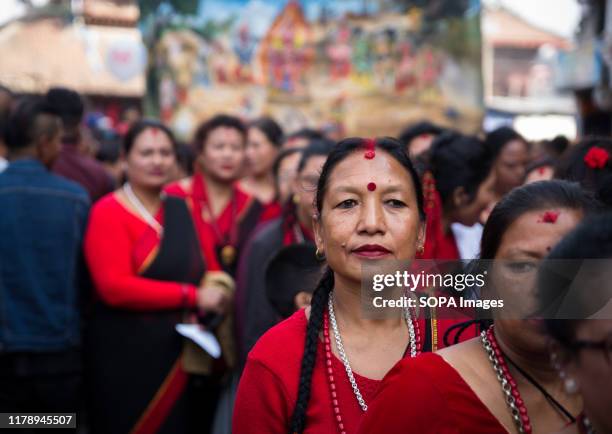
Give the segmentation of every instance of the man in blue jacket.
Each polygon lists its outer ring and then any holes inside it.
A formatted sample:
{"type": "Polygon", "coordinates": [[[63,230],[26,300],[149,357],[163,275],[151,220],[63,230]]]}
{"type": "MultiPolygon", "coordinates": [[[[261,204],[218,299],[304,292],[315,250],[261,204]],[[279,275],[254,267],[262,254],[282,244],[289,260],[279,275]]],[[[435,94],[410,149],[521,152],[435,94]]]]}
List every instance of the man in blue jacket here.
{"type": "Polygon", "coordinates": [[[81,244],[89,208],[88,193],[79,185],[53,174],[49,170],[60,151],[61,121],[45,99],[35,97],[22,100],[11,112],[5,132],[5,142],[9,151],[9,165],[0,176],[0,412],[75,412],[79,405],[80,373],[80,330],[79,293],[81,244]]]}

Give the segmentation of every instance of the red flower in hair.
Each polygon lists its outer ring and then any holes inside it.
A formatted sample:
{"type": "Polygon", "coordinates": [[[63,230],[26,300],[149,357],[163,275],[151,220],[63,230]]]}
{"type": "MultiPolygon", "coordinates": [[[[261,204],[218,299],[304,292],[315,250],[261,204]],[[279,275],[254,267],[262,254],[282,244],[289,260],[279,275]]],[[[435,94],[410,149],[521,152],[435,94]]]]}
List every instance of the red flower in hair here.
{"type": "Polygon", "coordinates": [[[610,156],[607,150],[598,146],[594,146],[588,151],[584,157],[584,161],[587,166],[592,169],[600,169],[606,166],[610,156]]]}

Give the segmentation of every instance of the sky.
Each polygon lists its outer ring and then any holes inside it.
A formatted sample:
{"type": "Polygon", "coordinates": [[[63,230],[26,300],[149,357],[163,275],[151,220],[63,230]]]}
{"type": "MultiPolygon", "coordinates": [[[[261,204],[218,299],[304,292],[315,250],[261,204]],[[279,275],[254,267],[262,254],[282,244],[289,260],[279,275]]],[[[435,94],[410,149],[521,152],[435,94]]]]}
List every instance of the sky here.
{"type": "MultiPolygon", "coordinates": [[[[511,10],[533,24],[552,31],[563,36],[571,37],[579,19],[580,11],[578,0],[481,0],[485,3],[501,5],[511,10]]],[[[2,4],[0,8],[0,24],[23,13],[23,9],[18,0],[0,0],[2,4]]],[[[362,4],[361,0],[342,0],[341,4],[349,7],[353,4],[362,4]]],[[[232,9],[231,5],[243,3],[242,1],[230,0],[226,2],[228,6],[228,12],[232,9]]],[[[272,1],[254,1],[264,10],[266,5],[272,1]]],[[[310,0],[310,7],[317,7],[321,0],[310,0]]],[[[201,0],[203,10],[210,3],[205,0],[201,0]]],[[[36,4],[44,3],[48,0],[32,0],[36,4]]],[[[284,4],[284,0],[279,0],[284,4]]]]}
{"type": "Polygon", "coordinates": [[[562,36],[568,37],[572,36],[580,18],[580,7],[577,0],[482,0],[483,3],[495,5],[500,5],[512,11],[526,20],[533,24],[556,33],[562,36]]]}
{"type": "Polygon", "coordinates": [[[16,0],[5,0],[4,4],[2,8],[0,8],[0,24],[1,24],[23,13],[23,9],[16,0]]]}
{"type": "MultiPolygon", "coordinates": [[[[0,0],[2,3],[2,7],[0,7],[0,24],[3,24],[7,21],[24,13],[24,8],[18,0],[0,0]]],[[[35,0],[32,2],[36,5],[43,4],[47,2],[47,0],[35,0]]]]}

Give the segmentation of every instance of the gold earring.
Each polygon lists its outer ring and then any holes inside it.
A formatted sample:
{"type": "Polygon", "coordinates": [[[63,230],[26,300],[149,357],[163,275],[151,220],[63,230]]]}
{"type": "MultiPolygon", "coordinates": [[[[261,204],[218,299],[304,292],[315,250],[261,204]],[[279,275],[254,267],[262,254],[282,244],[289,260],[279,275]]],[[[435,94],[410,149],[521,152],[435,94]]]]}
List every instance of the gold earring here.
{"type": "Polygon", "coordinates": [[[325,254],[318,249],[320,248],[317,248],[315,254],[315,256],[318,261],[322,261],[325,260],[325,254]]]}
{"type": "Polygon", "coordinates": [[[292,200],[295,205],[299,204],[301,199],[299,195],[295,194],[292,196],[292,200]]]}
{"type": "Polygon", "coordinates": [[[424,245],[419,245],[417,248],[417,253],[422,254],[424,253],[424,245]]]}

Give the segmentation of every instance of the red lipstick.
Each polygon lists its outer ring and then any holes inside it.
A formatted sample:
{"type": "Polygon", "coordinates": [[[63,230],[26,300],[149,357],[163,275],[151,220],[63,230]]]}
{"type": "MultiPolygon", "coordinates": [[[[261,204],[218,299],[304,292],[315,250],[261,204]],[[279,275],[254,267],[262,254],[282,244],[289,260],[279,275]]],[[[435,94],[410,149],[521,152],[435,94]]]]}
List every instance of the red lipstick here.
{"type": "Polygon", "coordinates": [[[377,244],[366,244],[358,247],[352,250],[352,253],[364,258],[373,259],[381,258],[391,253],[389,250],[382,246],[377,244]]]}

